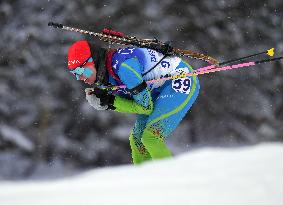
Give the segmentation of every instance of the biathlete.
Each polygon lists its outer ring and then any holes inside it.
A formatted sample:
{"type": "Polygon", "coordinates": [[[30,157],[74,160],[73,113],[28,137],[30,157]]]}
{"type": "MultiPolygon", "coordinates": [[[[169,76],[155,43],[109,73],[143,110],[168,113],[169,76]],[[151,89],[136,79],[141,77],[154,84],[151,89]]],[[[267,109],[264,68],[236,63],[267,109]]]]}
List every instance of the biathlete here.
{"type": "Polygon", "coordinates": [[[158,81],[152,84],[147,84],[146,81],[174,75],[184,72],[188,73],[193,71],[192,67],[186,62],[180,58],[175,56],[166,56],[154,50],[145,48],[132,47],[117,49],[106,49],[96,46],[85,40],[80,40],[71,45],[68,51],[68,69],[76,78],[90,85],[125,85],[127,88],[110,93],[104,89],[94,88],[96,89],[89,88],[85,89],[86,95],[86,99],[92,107],[98,110],[113,110],[119,112],[136,114],[137,118],[129,137],[133,163],[139,164],[148,160],[171,157],[172,153],[166,145],[165,140],[178,126],[195,101],[198,95],[200,87],[198,77],[194,76],[164,81],[158,81]]]}

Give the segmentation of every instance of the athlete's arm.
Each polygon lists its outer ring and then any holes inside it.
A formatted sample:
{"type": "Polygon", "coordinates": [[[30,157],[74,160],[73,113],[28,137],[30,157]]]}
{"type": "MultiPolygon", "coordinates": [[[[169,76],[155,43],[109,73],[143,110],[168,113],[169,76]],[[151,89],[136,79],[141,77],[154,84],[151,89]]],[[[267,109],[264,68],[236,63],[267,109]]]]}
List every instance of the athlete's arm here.
{"type": "Polygon", "coordinates": [[[118,73],[117,73],[122,82],[124,83],[133,95],[134,100],[130,100],[119,96],[115,96],[114,104],[115,110],[119,112],[130,113],[143,114],[148,115],[152,113],[153,109],[153,104],[152,100],[151,93],[147,87],[145,82],[144,82],[141,74],[142,72],[141,65],[136,58],[128,59],[121,64],[118,73]]]}

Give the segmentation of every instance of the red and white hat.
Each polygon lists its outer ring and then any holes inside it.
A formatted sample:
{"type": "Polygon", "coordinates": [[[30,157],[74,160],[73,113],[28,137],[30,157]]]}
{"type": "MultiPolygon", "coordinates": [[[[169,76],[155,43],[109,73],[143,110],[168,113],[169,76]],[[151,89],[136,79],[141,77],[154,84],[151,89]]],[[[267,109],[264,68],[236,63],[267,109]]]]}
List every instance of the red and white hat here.
{"type": "Polygon", "coordinates": [[[71,46],[68,51],[68,66],[69,70],[72,70],[81,65],[90,57],[91,57],[91,52],[89,44],[86,40],[80,40],[71,45],[71,46]]]}

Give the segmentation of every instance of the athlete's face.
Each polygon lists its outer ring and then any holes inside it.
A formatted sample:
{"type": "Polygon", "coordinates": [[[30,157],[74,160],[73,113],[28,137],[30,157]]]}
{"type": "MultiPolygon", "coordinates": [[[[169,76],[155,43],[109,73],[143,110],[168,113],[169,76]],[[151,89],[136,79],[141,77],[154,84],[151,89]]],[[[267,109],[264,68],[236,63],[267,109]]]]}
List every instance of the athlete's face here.
{"type": "Polygon", "coordinates": [[[91,56],[88,60],[79,67],[78,67],[70,72],[74,74],[75,75],[77,80],[79,80],[83,81],[88,84],[91,85],[95,82],[96,78],[96,73],[97,73],[94,62],[91,56]]]}

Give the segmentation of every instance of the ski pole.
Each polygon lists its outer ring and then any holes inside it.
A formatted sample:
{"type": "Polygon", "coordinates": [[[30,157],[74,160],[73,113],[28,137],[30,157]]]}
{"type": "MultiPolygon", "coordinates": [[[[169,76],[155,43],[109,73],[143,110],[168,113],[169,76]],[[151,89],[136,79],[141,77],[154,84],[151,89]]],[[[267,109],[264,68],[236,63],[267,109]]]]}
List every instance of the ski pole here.
{"type": "MultiPolygon", "coordinates": [[[[177,75],[173,76],[146,81],[146,82],[149,86],[149,84],[157,83],[162,81],[173,80],[175,79],[188,77],[201,75],[220,71],[237,69],[241,68],[245,68],[261,64],[275,61],[279,61],[283,59],[283,56],[280,57],[268,59],[265,59],[257,61],[252,61],[244,63],[235,64],[222,67],[218,67],[213,65],[200,68],[191,73],[181,73],[177,75]]],[[[99,88],[104,89],[106,89],[110,91],[113,91],[126,88],[126,86],[124,85],[121,85],[117,86],[99,86],[99,88]]]]}
{"type": "MultiPolygon", "coordinates": [[[[271,48],[265,51],[250,55],[239,58],[226,61],[219,63],[219,66],[221,66],[232,63],[245,60],[246,59],[250,58],[264,54],[268,54],[267,55],[272,57],[273,55],[274,57],[274,48],[271,48]]],[[[211,66],[206,66],[202,68],[196,69],[200,71],[202,70],[203,71],[215,68],[215,66],[213,65],[209,65],[211,66]]]]}
{"type": "Polygon", "coordinates": [[[220,66],[236,62],[244,60],[250,58],[264,54],[266,54],[272,57],[274,56],[274,51],[275,49],[273,48],[271,48],[267,50],[262,52],[257,53],[250,55],[235,59],[233,59],[223,62],[219,63],[219,67],[220,66]]]}

